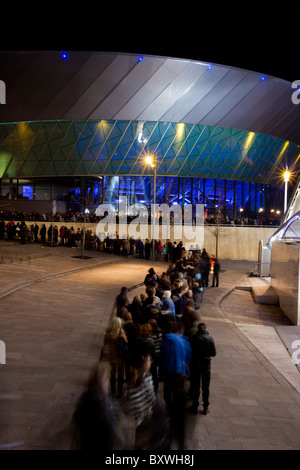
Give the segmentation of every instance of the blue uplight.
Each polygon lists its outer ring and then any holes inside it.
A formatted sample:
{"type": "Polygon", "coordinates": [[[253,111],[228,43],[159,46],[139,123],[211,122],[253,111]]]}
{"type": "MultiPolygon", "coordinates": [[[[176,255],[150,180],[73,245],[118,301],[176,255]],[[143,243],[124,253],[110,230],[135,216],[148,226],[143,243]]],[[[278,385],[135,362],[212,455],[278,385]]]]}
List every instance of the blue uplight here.
{"type": "Polygon", "coordinates": [[[143,57],[141,55],[138,60],[139,60],[140,63],[143,59],[143,57]]]}
{"type": "Polygon", "coordinates": [[[210,70],[211,70],[212,66],[210,65],[208,65],[207,69],[210,70]]]}
{"type": "Polygon", "coordinates": [[[261,81],[264,81],[265,80],[265,76],[261,76],[261,81]]]}
{"type": "Polygon", "coordinates": [[[62,52],[61,56],[63,59],[67,59],[68,57],[66,52],[62,52]]]}

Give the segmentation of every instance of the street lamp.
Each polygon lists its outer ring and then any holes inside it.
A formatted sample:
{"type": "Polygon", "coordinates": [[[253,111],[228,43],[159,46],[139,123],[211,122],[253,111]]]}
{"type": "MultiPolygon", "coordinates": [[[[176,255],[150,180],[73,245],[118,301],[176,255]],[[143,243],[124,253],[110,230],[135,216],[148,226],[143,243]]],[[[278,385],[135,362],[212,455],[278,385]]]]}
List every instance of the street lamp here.
{"type": "Polygon", "coordinates": [[[284,197],[284,213],[286,212],[287,208],[287,191],[288,183],[291,173],[288,169],[288,166],[286,166],[286,170],[283,175],[284,180],[285,184],[284,197]]]}
{"type": "Polygon", "coordinates": [[[152,227],[152,257],[153,263],[155,260],[155,215],[156,195],[156,152],[154,152],[153,157],[151,156],[147,156],[145,160],[147,164],[151,166],[153,169],[153,208],[152,227]]]}

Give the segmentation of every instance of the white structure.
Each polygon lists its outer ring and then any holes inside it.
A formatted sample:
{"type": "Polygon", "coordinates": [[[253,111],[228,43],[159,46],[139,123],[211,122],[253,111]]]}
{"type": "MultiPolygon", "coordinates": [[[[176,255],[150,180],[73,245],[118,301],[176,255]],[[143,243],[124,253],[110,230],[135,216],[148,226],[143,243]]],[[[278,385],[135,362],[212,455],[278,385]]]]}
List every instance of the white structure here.
{"type": "Polygon", "coordinates": [[[300,179],[296,186],[289,204],[279,228],[268,241],[268,245],[271,250],[271,284],[278,294],[280,306],[285,313],[294,325],[300,325],[300,298],[299,294],[300,266],[300,179]]]}
{"type": "Polygon", "coordinates": [[[271,254],[271,251],[269,247],[265,246],[264,245],[263,240],[261,240],[259,244],[258,261],[258,267],[259,275],[262,277],[269,277],[270,275],[271,254]]]}

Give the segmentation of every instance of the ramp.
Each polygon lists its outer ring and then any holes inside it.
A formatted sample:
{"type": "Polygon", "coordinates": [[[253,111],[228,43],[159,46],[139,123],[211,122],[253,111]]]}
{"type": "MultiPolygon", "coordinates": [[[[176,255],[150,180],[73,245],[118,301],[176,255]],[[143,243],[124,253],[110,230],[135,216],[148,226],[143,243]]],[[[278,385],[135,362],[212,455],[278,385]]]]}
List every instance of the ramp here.
{"type": "Polygon", "coordinates": [[[251,291],[255,301],[258,303],[272,305],[279,305],[279,296],[271,285],[271,279],[266,277],[262,278],[253,277],[249,277],[248,279],[251,286],[251,291]]]}
{"type": "Polygon", "coordinates": [[[278,335],[297,368],[300,372],[300,326],[276,326],[275,329],[278,335]]]}

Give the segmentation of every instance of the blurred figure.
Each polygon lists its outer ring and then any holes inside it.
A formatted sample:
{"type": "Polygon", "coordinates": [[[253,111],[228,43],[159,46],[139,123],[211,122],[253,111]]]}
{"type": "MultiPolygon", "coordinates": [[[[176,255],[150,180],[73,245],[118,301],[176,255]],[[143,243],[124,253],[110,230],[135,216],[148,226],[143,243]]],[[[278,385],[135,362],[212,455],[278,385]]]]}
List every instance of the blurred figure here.
{"type": "Polygon", "coordinates": [[[218,287],[219,285],[219,280],[220,264],[218,259],[215,259],[214,265],[213,268],[213,276],[212,287],[218,287]]]}
{"type": "Polygon", "coordinates": [[[124,404],[128,412],[135,420],[136,424],[134,450],[147,450],[147,449],[163,451],[169,450],[170,443],[169,434],[169,428],[167,420],[163,410],[159,403],[155,394],[152,377],[150,372],[152,360],[150,353],[143,356],[136,356],[131,368],[129,382],[126,397],[124,404]]]}
{"type": "Polygon", "coordinates": [[[194,307],[196,311],[200,309],[203,298],[203,288],[201,287],[200,286],[198,282],[193,282],[192,288],[194,304],[194,307]]]}
{"type": "Polygon", "coordinates": [[[163,339],[164,332],[163,331],[158,325],[157,321],[154,319],[150,319],[149,322],[150,327],[151,325],[152,331],[151,338],[153,339],[155,346],[155,352],[153,361],[151,369],[152,376],[154,384],[155,393],[157,394],[159,389],[159,363],[160,351],[163,339]]]}
{"type": "Polygon", "coordinates": [[[110,326],[107,328],[104,339],[103,358],[109,362],[111,366],[111,375],[110,379],[111,389],[111,393],[114,394],[116,393],[116,381],[118,381],[118,398],[122,397],[123,393],[123,388],[125,369],[125,360],[118,356],[118,342],[121,337],[125,343],[128,344],[128,340],[125,332],[122,326],[122,321],[120,317],[114,317],[111,322],[110,326]]]}
{"type": "Polygon", "coordinates": [[[128,298],[128,288],[126,287],[122,287],[119,294],[117,295],[116,300],[116,305],[117,309],[120,305],[121,307],[125,305],[126,307],[129,303],[128,298]]]}
{"type": "Polygon", "coordinates": [[[164,291],[163,292],[162,299],[162,303],[164,300],[168,300],[170,309],[174,315],[175,317],[175,306],[173,300],[171,298],[171,290],[166,290],[164,291]]]}
{"type": "Polygon", "coordinates": [[[92,373],[88,381],[86,390],[81,397],[75,410],[73,416],[76,431],[75,436],[76,442],[75,446],[77,450],[100,451],[98,450],[108,451],[123,445],[124,439],[119,432],[117,426],[118,415],[116,404],[113,400],[110,393],[110,366],[106,361],[98,365],[92,373]]]}
{"type": "Polygon", "coordinates": [[[127,238],[122,240],[122,250],[123,256],[124,258],[128,258],[128,253],[130,250],[130,241],[128,236],[127,238]]]}
{"type": "Polygon", "coordinates": [[[139,295],[135,295],[131,303],[129,304],[127,308],[130,313],[131,313],[133,322],[138,323],[143,323],[142,303],[139,295]]]}
{"type": "Polygon", "coordinates": [[[160,357],[160,380],[162,379],[164,386],[164,390],[163,394],[167,410],[170,414],[171,428],[173,434],[178,440],[181,451],[184,445],[184,416],[185,408],[184,387],[186,379],[189,374],[188,366],[191,358],[191,346],[187,338],[180,334],[176,322],[169,322],[165,331],[165,336],[161,346],[160,357]]]}
{"type": "Polygon", "coordinates": [[[201,317],[200,316],[196,311],[192,309],[189,309],[184,312],[182,319],[182,323],[183,333],[185,337],[191,341],[191,338],[197,333],[198,329],[198,325],[200,321],[201,317]]]}
{"type": "Polygon", "coordinates": [[[147,275],[145,276],[144,283],[146,287],[151,286],[153,287],[155,282],[156,282],[157,278],[157,274],[155,272],[154,268],[151,267],[148,271],[147,275]]]}

